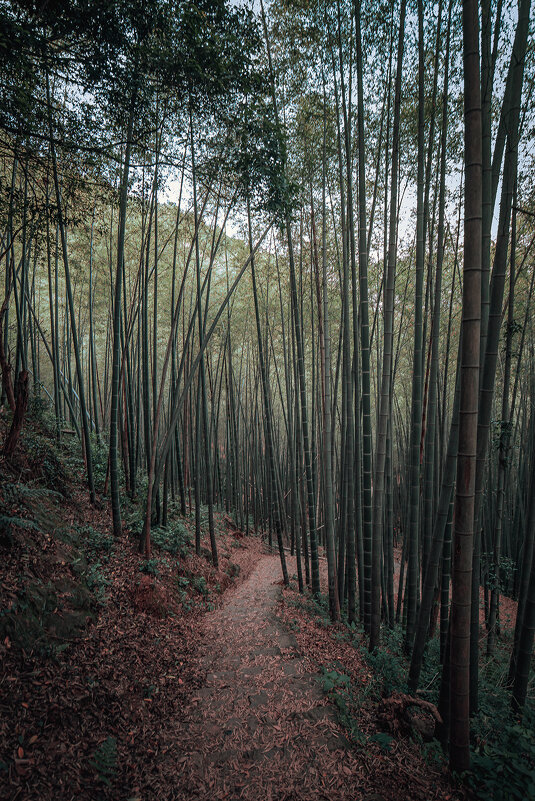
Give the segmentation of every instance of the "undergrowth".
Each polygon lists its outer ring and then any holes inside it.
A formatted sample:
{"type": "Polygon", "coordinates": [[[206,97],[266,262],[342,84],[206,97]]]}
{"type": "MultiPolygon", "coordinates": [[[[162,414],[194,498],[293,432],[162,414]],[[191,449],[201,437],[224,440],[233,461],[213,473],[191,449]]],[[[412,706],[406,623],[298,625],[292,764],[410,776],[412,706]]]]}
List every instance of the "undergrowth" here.
{"type": "Polygon", "coordinates": [[[484,801],[491,798],[495,801],[525,801],[535,798],[535,716],[532,706],[528,705],[521,720],[504,720],[500,714],[492,728],[487,728],[485,738],[480,739],[472,754],[471,768],[465,778],[475,797],[484,801]]]}
{"type": "Polygon", "coordinates": [[[112,535],[88,525],[73,527],[73,540],[80,550],[80,555],[74,558],[74,565],[80,577],[85,583],[92,594],[94,604],[98,607],[104,606],[107,598],[106,593],[110,583],[106,573],[106,566],[115,544],[112,535]]]}
{"type": "MultiPolygon", "coordinates": [[[[479,712],[471,719],[471,769],[461,778],[477,800],[484,801],[527,801],[535,798],[535,683],[532,679],[522,721],[511,713],[511,692],[507,682],[512,635],[504,632],[493,657],[482,656],[479,677],[479,712]]],[[[342,609],[342,629],[333,626],[329,618],[328,599],[323,595],[316,598],[308,595],[286,598],[287,605],[303,609],[323,627],[330,629],[332,638],[349,642],[357,649],[370,669],[372,679],[356,693],[349,676],[340,671],[322,669],[322,686],[337,709],[340,720],[357,744],[362,741],[355,718],[358,708],[371,699],[376,702],[397,692],[407,693],[408,660],[404,648],[404,632],[401,625],[383,629],[381,646],[371,653],[363,643],[364,633],[362,627],[349,624],[342,609]]],[[[427,644],[419,682],[420,692],[425,699],[437,705],[442,672],[439,637],[433,637],[427,644]]],[[[445,758],[439,743],[434,740],[429,743],[420,742],[420,748],[427,762],[443,763],[445,758]]],[[[379,732],[372,738],[385,750],[389,750],[391,738],[379,732]]]]}
{"type": "Polygon", "coordinates": [[[191,536],[185,525],[179,520],[175,520],[169,523],[167,527],[161,527],[153,528],[151,532],[151,541],[154,546],[173,555],[177,555],[182,558],[187,557],[190,552],[192,541],[191,536]]]}
{"type": "Polygon", "coordinates": [[[323,666],[320,680],[324,691],[337,710],[338,719],[349,735],[352,741],[356,745],[363,745],[366,741],[366,737],[359,727],[355,715],[355,707],[358,706],[358,699],[354,688],[350,678],[347,674],[334,670],[328,670],[323,666]]]}
{"type": "MultiPolygon", "coordinates": [[[[192,608],[197,607],[212,611],[215,607],[209,587],[205,577],[186,571],[186,573],[177,577],[177,581],[178,595],[184,611],[189,612],[192,608]]],[[[217,583],[214,589],[216,593],[221,593],[221,586],[217,583]]]]}

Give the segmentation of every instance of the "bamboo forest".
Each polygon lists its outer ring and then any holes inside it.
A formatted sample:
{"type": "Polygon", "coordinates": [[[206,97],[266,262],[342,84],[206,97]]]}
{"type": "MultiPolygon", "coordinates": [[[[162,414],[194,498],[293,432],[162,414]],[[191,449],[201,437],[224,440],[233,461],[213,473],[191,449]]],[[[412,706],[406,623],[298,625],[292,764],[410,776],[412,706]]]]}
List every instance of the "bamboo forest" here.
{"type": "Polygon", "coordinates": [[[535,799],[535,415],[535,17],[530,0],[0,0],[0,799],[52,801],[530,801],[535,799]]]}

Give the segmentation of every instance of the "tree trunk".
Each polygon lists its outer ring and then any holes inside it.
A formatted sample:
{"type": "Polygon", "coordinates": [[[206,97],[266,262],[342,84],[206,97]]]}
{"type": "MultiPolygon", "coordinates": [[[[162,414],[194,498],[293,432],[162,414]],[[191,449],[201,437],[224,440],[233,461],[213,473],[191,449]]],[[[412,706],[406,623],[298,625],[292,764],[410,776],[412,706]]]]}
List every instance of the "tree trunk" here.
{"type": "Polygon", "coordinates": [[[481,116],[478,0],[463,0],[464,107],[465,111],[465,209],[461,364],[460,387],[459,437],[456,490],[455,495],[450,658],[451,718],[450,763],[451,769],[459,773],[468,769],[470,764],[469,733],[470,623],[476,461],[477,451],[477,425],[481,306],[481,217],[482,183],[481,116]]]}

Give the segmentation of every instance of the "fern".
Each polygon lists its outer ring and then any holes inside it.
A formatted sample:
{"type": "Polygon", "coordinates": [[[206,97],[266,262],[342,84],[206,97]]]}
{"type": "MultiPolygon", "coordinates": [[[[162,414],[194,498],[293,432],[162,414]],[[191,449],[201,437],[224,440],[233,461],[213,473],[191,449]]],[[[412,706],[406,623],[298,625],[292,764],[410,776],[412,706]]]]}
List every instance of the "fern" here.
{"type": "Polygon", "coordinates": [[[87,524],[77,529],[80,536],[82,547],[87,554],[92,556],[103,553],[108,553],[112,551],[114,544],[114,540],[111,535],[100,531],[87,524]]]}
{"type": "Polygon", "coordinates": [[[62,496],[55,491],[36,486],[32,483],[26,484],[7,482],[0,487],[0,533],[6,534],[10,539],[13,528],[19,528],[27,530],[48,531],[56,530],[58,526],[58,520],[47,501],[54,501],[62,496]]]}
{"type": "Polygon", "coordinates": [[[191,544],[191,535],[181,521],[175,521],[166,528],[161,527],[154,528],[151,533],[151,537],[153,544],[162,550],[174,555],[178,555],[183,558],[187,555],[191,544]]]}
{"type": "Polygon", "coordinates": [[[111,780],[115,775],[117,768],[117,743],[115,737],[107,737],[98,747],[95,751],[92,759],[89,764],[96,771],[99,780],[108,786],[111,786],[111,780]]]}
{"type": "Polygon", "coordinates": [[[99,606],[105,606],[106,602],[106,588],[111,584],[110,580],[106,577],[102,571],[102,564],[98,561],[97,563],[89,565],[82,575],[89,590],[93,593],[95,602],[99,606]]]}
{"type": "Polygon", "coordinates": [[[9,534],[11,528],[18,528],[38,530],[38,527],[34,521],[15,516],[0,515],[0,530],[9,534]]]}

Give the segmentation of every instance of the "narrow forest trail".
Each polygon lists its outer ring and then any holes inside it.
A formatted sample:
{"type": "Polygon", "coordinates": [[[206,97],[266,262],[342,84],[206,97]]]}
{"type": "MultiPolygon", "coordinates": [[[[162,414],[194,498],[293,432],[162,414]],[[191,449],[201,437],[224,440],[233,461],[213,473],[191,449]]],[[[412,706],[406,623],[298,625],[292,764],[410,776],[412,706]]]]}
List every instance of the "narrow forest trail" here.
{"type": "Polygon", "coordinates": [[[168,721],[170,738],[175,729],[180,755],[174,747],[162,767],[169,783],[169,771],[175,771],[175,799],[243,799],[276,801],[359,801],[366,798],[382,801],[383,796],[371,793],[373,785],[363,754],[352,751],[342,729],[336,720],[336,713],[321,690],[318,674],[311,673],[300,656],[293,636],[285,631],[275,615],[280,583],[280,565],[277,555],[262,556],[250,576],[221,608],[207,616],[204,622],[200,658],[206,671],[206,683],[190,700],[175,721],[168,721]]]}

